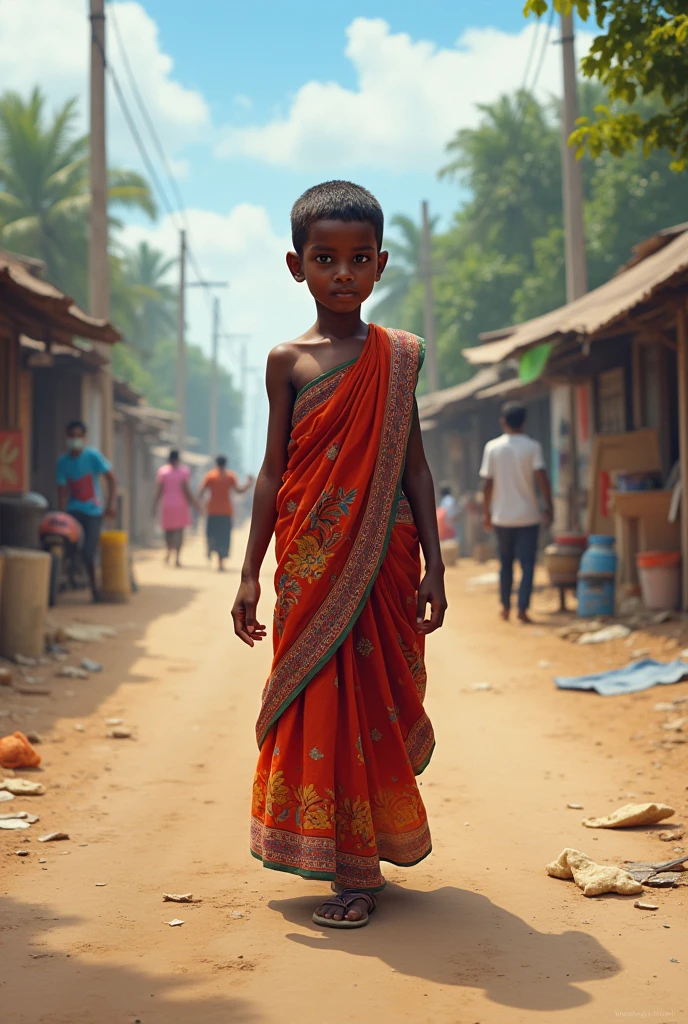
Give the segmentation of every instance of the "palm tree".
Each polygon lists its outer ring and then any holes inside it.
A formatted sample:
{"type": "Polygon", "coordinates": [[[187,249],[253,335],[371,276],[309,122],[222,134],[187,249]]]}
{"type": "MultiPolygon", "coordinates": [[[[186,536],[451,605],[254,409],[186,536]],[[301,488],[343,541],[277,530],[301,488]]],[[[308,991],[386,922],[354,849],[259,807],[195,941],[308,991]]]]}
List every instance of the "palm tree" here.
{"type": "Polygon", "coordinates": [[[151,357],[158,342],[172,334],[176,326],[177,289],[166,280],[177,261],[152,247],[146,242],[141,242],[136,248],[124,252],[120,265],[122,275],[115,275],[113,281],[113,308],[124,306],[121,322],[127,339],[145,361],[151,357]]]}
{"type": "MultiPolygon", "coordinates": [[[[0,245],[45,261],[50,280],[83,304],[87,298],[88,215],[90,204],[88,138],[75,135],[76,100],[67,101],[50,119],[45,114],[46,99],[40,88],[34,88],[27,102],[16,92],[6,92],[0,99],[0,245]]],[[[141,209],[153,218],[157,211],[149,186],[139,174],[131,171],[110,169],[108,194],[110,203],[141,209]]]]}
{"type": "MultiPolygon", "coordinates": [[[[385,246],[390,254],[389,264],[382,279],[383,296],[375,305],[371,312],[374,317],[382,322],[395,321],[398,327],[402,320],[404,303],[415,283],[421,278],[422,268],[422,229],[410,218],[404,215],[395,215],[389,224],[399,233],[399,239],[385,239],[385,246]]],[[[437,223],[438,217],[433,217],[430,222],[431,232],[437,223]]]]}

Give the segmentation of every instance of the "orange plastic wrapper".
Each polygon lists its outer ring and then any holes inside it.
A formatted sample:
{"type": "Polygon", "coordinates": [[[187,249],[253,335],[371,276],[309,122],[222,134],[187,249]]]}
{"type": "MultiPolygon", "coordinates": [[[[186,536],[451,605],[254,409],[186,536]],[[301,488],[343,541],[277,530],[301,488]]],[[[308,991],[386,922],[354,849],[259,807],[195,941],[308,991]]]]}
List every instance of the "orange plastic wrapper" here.
{"type": "Polygon", "coordinates": [[[11,769],[27,767],[37,767],[41,761],[41,757],[23,733],[17,731],[13,735],[0,738],[0,766],[11,769]]]}

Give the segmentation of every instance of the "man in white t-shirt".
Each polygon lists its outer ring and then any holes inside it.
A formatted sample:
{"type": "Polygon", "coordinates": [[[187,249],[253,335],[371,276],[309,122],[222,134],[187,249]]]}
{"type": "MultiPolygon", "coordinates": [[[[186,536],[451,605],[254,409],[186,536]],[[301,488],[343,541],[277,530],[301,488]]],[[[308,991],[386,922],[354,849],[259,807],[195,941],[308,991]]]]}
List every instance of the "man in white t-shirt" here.
{"type": "Polygon", "coordinates": [[[540,523],[548,525],[552,522],[552,500],[550,484],[545,468],[541,445],[523,432],[526,416],[525,406],[516,402],[508,402],[503,407],[500,422],[504,434],[485,445],[480,475],[484,482],[484,524],[487,530],[495,530],[501,563],[500,588],[503,619],[508,620],[510,615],[514,559],[520,562],[522,574],[518,597],[518,617],[521,622],[530,623],[528,612],[531,599],[540,523]],[[539,506],[538,490],[544,502],[544,515],[539,506]]]}

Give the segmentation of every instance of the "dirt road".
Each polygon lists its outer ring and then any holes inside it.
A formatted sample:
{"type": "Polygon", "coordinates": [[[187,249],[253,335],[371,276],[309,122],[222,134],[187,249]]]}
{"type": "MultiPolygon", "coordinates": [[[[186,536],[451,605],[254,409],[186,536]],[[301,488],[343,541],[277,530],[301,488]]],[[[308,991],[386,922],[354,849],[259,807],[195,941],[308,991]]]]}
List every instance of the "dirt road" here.
{"type": "MultiPolygon", "coordinates": [[[[255,756],[253,725],[269,658],[268,648],[249,651],[231,637],[228,610],[237,576],[212,574],[194,549],[184,571],[165,570],[151,554],[138,565],[143,590],[129,606],[101,609],[60,608],[62,622],[84,617],[125,626],[116,638],[78,649],[103,660],[106,670],[88,681],[54,680],[52,697],[0,696],[4,725],[42,731],[46,795],[21,804],[41,814],[41,823],[26,833],[0,832],[0,1020],[13,1024],[330,1024],[376,1020],[450,1024],[513,1024],[525,1021],[590,1024],[631,1018],[688,1021],[688,888],[650,893],[656,912],[634,910],[632,898],[587,899],[570,883],[549,879],[542,869],[566,846],[579,847],[602,860],[668,860],[673,848],[647,829],[625,834],[584,829],[569,802],[582,804],[588,814],[604,813],[634,796],[674,803],[677,822],[686,820],[686,747],[660,748],[659,718],[651,709],[667,692],[618,699],[555,691],[551,673],[622,663],[629,653],[614,644],[595,650],[569,646],[545,627],[528,632],[496,621],[493,591],[468,585],[475,566],[449,572],[450,613],[444,632],[429,643],[429,706],[439,745],[422,784],[434,835],[434,854],[414,870],[390,869],[378,912],[368,928],[352,934],[317,928],[309,918],[324,885],[264,870],[247,854],[248,806],[255,756]],[[136,735],[131,741],[106,739],[106,718],[121,717],[136,735]],[[203,902],[185,906],[162,903],[162,892],[191,892],[203,902]],[[38,844],[37,835],[60,828],[70,833],[69,842],[38,844]],[[490,683],[491,690],[471,690],[474,683],[490,683]]],[[[653,641],[662,648],[683,642],[671,636],[653,641]]],[[[688,692],[686,683],[671,688],[671,697],[688,692]]]]}

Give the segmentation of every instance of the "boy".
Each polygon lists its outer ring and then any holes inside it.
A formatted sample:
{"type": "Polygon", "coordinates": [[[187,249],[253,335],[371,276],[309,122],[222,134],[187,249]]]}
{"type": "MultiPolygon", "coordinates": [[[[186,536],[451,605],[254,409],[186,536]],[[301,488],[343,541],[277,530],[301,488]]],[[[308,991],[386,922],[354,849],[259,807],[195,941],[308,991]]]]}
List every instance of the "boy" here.
{"type": "Polygon", "coordinates": [[[253,482],[253,477],[249,476],[244,484],[240,485],[236,473],[227,470],[227,458],[219,455],[216,459],[216,468],[207,473],[202,483],[198,496],[199,505],[202,505],[204,495],[208,491],[209,497],[206,512],[206,534],[208,558],[211,559],[213,553],[217,554],[219,572],[224,571],[224,560],[229,557],[234,510],[231,492],[242,494],[249,490],[253,482]]]}
{"type": "Polygon", "coordinates": [[[100,596],[96,576],[96,564],[103,518],[116,519],[117,515],[116,501],[117,485],[111,465],[98,449],[86,446],[87,432],[85,424],[79,420],[73,420],[66,427],[66,446],[68,451],[59,458],[57,466],[58,502],[60,510],[66,511],[80,523],[83,531],[83,546],[81,554],[88,576],[93,602],[99,602],[100,596]],[[107,496],[104,505],[100,480],[101,475],[106,480],[107,496]]]}
{"type": "Polygon", "coordinates": [[[487,530],[495,529],[501,565],[500,575],[501,615],[506,622],[510,617],[514,559],[519,558],[522,576],[518,597],[518,620],[525,624],[532,623],[529,615],[541,515],[538,500],[538,489],[545,503],[544,524],[552,523],[552,496],[540,443],[524,434],[526,407],[516,402],[508,402],[503,406],[500,421],[502,435],[486,444],[480,473],[484,483],[484,525],[487,530]]]}
{"type": "Polygon", "coordinates": [[[236,634],[251,647],[266,636],[267,628],[257,620],[260,568],[274,531],[278,564],[273,634],[274,658],[257,727],[260,754],[253,792],[251,850],[265,866],[331,882],[336,894],[319,906],[312,918],[321,925],[351,928],[365,925],[376,905],[374,893],[384,887],[380,860],[407,867],[428,856],[431,846],[426,815],[415,779],[429,762],[435,740],[422,704],[425,690],[424,637],[442,625],[446,606],[432,479],[424,456],[414,392],[422,360],[422,341],[412,335],[362,323],[361,307],[385,269],[388,254],[382,250],[383,214],[378,202],[367,190],[345,181],[331,181],[308,190],[294,205],[291,218],[294,249],[286,258],[295,282],[306,283],[316,303],[316,322],[299,339],[276,347],[268,356],[267,385],[270,407],[266,457],[256,482],[253,516],[239,591],[232,612],[236,634]],[[419,541],[427,570],[421,582],[419,541]]]}

